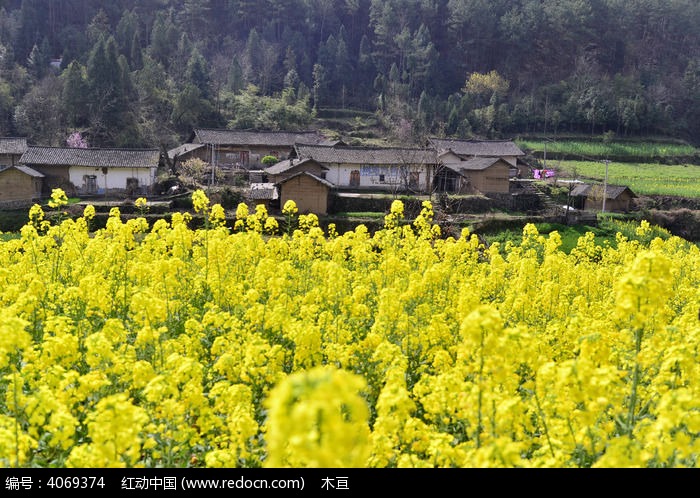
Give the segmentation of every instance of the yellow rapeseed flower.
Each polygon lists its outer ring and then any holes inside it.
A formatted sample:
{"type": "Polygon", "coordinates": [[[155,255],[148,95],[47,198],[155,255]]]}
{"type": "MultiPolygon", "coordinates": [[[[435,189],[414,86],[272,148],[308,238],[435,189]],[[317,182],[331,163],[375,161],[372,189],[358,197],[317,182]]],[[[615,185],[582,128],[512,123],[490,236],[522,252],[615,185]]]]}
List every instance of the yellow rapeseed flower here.
{"type": "Polygon", "coordinates": [[[68,204],[68,199],[66,193],[62,189],[58,188],[54,188],[52,191],[51,197],[48,203],[49,207],[56,209],[68,204]]]}
{"type": "Polygon", "coordinates": [[[366,467],[369,453],[368,407],[361,394],[366,385],[364,379],[349,372],[329,367],[317,367],[310,370],[290,375],[273,389],[265,403],[270,413],[264,425],[269,454],[264,466],[271,467],[366,467]]]}
{"type": "Polygon", "coordinates": [[[195,213],[207,212],[209,208],[209,199],[206,195],[202,189],[198,189],[193,192],[192,197],[192,202],[195,213]]]}

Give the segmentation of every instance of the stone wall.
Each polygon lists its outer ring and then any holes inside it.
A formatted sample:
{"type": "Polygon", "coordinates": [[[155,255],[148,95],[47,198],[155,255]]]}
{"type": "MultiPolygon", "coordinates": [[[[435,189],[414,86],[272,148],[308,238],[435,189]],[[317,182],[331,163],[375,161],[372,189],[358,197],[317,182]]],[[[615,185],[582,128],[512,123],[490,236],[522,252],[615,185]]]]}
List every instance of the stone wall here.
{"type": "Polygon", "coordinates": [[[16,200],[0,201],[0,209],[7,210],[12,210],[29,209],[36,201],[24,199],[20,200],[16,200]]]}

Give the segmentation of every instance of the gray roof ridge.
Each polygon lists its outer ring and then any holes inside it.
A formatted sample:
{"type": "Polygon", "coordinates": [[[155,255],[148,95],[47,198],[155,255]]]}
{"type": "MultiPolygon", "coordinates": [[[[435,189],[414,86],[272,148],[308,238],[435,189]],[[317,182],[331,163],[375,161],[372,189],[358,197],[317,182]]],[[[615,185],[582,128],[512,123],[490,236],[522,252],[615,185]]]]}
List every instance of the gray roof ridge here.
{"type": "Polygon", "coordinates": [[[413,147],[391,146],[383,146],[361,145],[354,146],[352,145],[338,145],[316,144],[309,144],[297,143],[298,146],[306,146],[320,148],[341,150],[345,149],[354,150],[404,150],[427,151],[433,151],[433,147],[413,147]]]}
{"type": "Polygon", "coordinates": [[[128,148],[106,147],[89,147],[85,148],[81,147],[57,146],[31,145],[27,147],[35,149],[41,148],[45,149],[66,150],[77,150],[100,151],[160,151],[160,149],[155,147],[149,148],[128,148]]]}
{"type": "Polygon", "coordinates": [[[319,129],[312,129],[292,131],[288,130],[266,130],[244,129],[217,128],[216,128],[198,127],[192,130],[209,131],[232,132],[239,132],[262,133],[283,133],[294,134],[315,133],[319,133],[319,129]]]}

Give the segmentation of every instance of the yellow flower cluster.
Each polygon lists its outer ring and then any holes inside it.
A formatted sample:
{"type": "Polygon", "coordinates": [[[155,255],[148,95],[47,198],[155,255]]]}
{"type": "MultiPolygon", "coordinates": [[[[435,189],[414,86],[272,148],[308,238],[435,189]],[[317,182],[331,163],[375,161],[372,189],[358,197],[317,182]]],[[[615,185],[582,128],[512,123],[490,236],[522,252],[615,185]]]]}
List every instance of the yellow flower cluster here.
{"type": "Polygon", "coordinates": [[[466,228],[458,238],[442,237],[428,202],[414,223],[403,225],[403,204],[393,204],[383,229],[371,234],[364,225],[340,235],[331,226],[325,234],[315,215],[298,215],[291,204],[284,209],[298,222],[294,230],[279,236],[264,207],[238,206],[234,231],[225,230],[223,211],[200,193],[193,197],[194,211],[206,216],[205,227],[190,228],[191,214],[179,213],[150,227],[143,217],[124,221],[115,207],[104,229],[89,232],[90,205],[82,218],[47,221],[37,205],[19,236],[0,243],[0,454],[4,466],[129,467],[697,467],[700,450],[700,248],[677,237],[652,238],[649,224],[639,224],[636,241],[619,234],[615,244],[597,245],[592,234],[583,235],[569,255],[562,251],[559,234],[540,235],[534,225],[524,226],[522,242],[486,247],[466,228]]]}
{"type": "Polygon", "coordinates": [[[49,207],[56,209],[68,204],[68,199],[66,193],[62,189],[58,188],[53,188],[51,196],[48,202],[49,207]]]}

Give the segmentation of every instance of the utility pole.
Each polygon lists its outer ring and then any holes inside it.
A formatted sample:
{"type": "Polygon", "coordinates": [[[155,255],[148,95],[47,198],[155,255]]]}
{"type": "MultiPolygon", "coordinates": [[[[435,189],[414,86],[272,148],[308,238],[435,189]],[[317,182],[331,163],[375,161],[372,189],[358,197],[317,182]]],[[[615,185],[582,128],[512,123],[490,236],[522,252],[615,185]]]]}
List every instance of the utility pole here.
{"type": "Polygon", "coordinates": [[[543,163],[543,173],[547,168],[547,140],[545,136],[544,143],[543,163]]]}
{"type": "Polygon", "coordinates": [[[543,128],[544,142],[544,157],[543,174],[547,167],[547,143],[546,126],[547,122],[548,104],[548,95],[549,94],[545,93],[545,97],[544,120],[543,128]]]}
{"type": "Polygon", "coordinates": [[[607,191],[608,173],[608,167],[609,161],[607,158],[605,161],[605,173],[603,191],[602,208],[602,212],[605,212],[606,206],[607,191]]]}
{"type": "Polygon", "coordinates": [[[210,186],[213,187],[214,185],[215,178],[215,174],[214,170],[215,166],[214,144],[212,142],[211,147],[211,155],[210,159],[211,165],[211,175],[210,186]]]}
{"type": "Polygon", "coordinates": [[[568,187],[567,196],[567,200],[565,208],[565,224],[568,225],[569,223],[569,212],[571,208],[571,194],[573,187],[573,183],[569,180],[568,187]]]}

